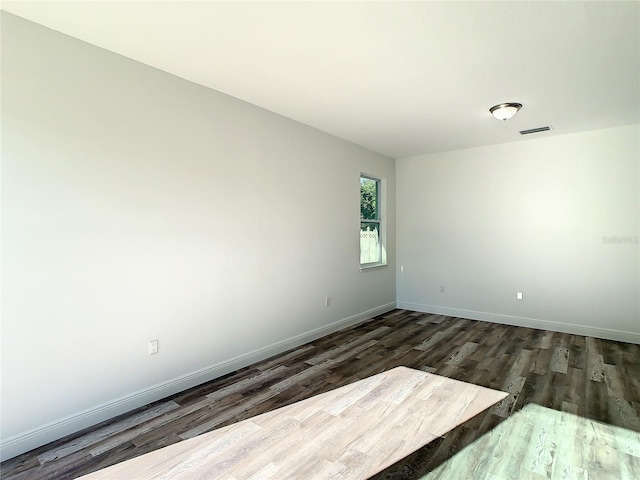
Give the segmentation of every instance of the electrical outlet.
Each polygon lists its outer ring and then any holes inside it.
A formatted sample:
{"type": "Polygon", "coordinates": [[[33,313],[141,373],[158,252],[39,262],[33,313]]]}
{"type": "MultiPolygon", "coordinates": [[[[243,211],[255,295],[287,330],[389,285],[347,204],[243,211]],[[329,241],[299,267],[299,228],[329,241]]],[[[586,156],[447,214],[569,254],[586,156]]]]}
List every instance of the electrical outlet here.
{"type": "Polygon", "coordinates": [[[330,296],[326,296],[325,299],[325,304],[328,308],[330,306],[331,302],[331,298],[330,296]]]}
{"type": "Polygon", "coordinates": [[[158,340],[152,340],[148,342],[148,351],[149,355],[157,354],[158,352],[158,340]]]}
{"type": "Polygon", "coordinates": [[[523,292],[517,292],[516,296],[517,300],[523,300],[523,292]]]}

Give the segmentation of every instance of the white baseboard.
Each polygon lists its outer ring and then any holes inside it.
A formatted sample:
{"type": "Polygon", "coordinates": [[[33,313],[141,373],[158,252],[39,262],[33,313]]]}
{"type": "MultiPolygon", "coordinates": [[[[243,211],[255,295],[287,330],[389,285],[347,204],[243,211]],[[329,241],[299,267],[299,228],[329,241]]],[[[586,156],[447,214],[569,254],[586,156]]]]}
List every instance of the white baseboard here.
{"type": "Polygon", "coordinates": [[[339,330],[356,324],[392,310],[396,308],[396,303],[392,302],[301,334],[236,357],[143,389],[121,397],[2,440],[0,444],[0,460],[6,460],[106,420],[214,379],[304,344],[339,330]]]}
{"type": "Polygon", "coordinates": [[[640,334],[631,332],[550,321],[524,317],[520,317],[498,314],[430,305],[419,304],[407,302],[398,302],[397,307],[402,309],[469,319],[486,321],[496,323],[539,329],[555,331],[559,332],[638,344],[640,344],[640,334]]]}

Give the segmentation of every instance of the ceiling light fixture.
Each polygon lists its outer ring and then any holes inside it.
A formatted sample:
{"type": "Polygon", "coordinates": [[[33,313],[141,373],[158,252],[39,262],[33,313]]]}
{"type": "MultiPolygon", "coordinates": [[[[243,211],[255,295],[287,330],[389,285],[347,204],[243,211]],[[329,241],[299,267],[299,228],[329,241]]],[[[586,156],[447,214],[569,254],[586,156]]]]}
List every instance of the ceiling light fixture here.
{"type": "Polygon", "coordinates": [[[522,108],[522,104],[518,103],[511,103],[504,103],[496,105],[490,108],[490,113],[496,118],[500,120],[506,121],[512,117],[522,108]]]}

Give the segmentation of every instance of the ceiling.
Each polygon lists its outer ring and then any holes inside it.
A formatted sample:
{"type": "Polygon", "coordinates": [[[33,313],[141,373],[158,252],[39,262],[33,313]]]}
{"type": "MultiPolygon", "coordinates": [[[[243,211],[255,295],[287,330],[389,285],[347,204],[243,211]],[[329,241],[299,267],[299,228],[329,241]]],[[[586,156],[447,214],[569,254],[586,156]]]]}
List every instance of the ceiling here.
{"type": "Polygon", "coordinates": [[[2,9],[90,43],[230,95],[395,158],[640,123],[640,2],[452,2],[278,2],[140,1],[56,2],[2,1],[2,9]],[[508,122],[497,121],[488,112],[494,104],[511,101],[523,103],[523,109],[508,122]],[[538,127],[551,124],[552,131],[521,137],[519,130],[538,127]]]}

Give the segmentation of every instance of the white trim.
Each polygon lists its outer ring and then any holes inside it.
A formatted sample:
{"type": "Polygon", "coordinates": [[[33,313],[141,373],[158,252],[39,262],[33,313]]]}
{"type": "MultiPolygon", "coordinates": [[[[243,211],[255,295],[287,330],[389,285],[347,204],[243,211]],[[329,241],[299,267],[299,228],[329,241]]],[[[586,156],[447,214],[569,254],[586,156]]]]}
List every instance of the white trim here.
{"type": "MultiPolygon", "coordinates": [[[[364,178],[375,181],[378,184],[376,201],[378,209],[378,218],[375,220],[368,220],[360,218],[360,225],[359,230],[362,231],[362,223],[377,223],[379,231],[379,254],[380,260],[376,262],[366,263],[359,263],[361,272],[367,269],[375,268],[387,265],[387,255],[386,251],[387,239],[386,227],[387,219],[387,179],[361,172],[360,173],[360,181],[364,178]]],[[[359,193],[359,206],[358,210],[360,213],[362,198],[359,193]]],[[[361,259],[360,242],[359,245],[359,253],[358,258],[361,259]]]]}
{"type": "Polygon", "coordinates": [[[386,263],[372,263],[368,264],[363,264],[359,267],[361,272],[366,271],[388,266],[388,264],[386,263]]]}
{"type": "Polygon", "coordinates": [[[638,344],[640,344],[640,334],[632,332],[580,325],[523,317],[519,317],[507,315],[469,310],[430,305],[419,304],[407,302],[398,302],[398,308],[420,312],[444,315],[469,319],[486,321],[490,322],[559,332],[638,344]]]}
{"type": "Polygon", "coordinates": [[[395,309],[397,304],[392,302],[315,329],[259,349],[146,388],[57,420],[2,440],[0,444],[0,459],[3,461],[106,420],[214,379],[304,344],[334,332],[354,325],[395,309]]]}

